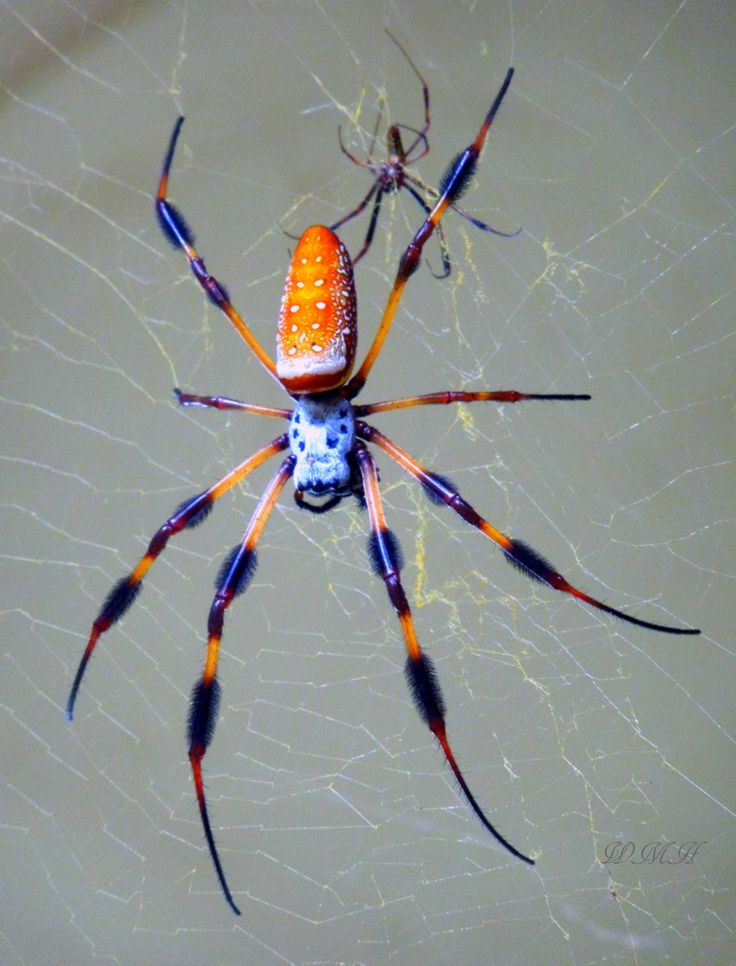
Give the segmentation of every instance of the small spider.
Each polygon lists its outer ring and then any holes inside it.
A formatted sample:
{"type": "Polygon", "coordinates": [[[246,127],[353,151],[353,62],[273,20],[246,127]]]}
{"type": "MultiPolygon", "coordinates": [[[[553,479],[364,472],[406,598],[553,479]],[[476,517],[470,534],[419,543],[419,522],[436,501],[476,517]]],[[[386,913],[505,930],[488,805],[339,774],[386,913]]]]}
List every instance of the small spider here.
{"type": "MultiPolygon", "coordinates": [[[[382,117],[382,101],[370,142],[366,160],[359,159],[346,148],[342,139],[342,130],[337,128],[341,152],[356,165],[370,171],[374,179],[372,186],[358,205],[346,215],[330,226],[334,232],[360,214],[373,199],[373,205],[369,224],[361,250],[352,259],[354,266],[366,254],[373,241],[384,195],[401,192],[405,188],[427,215],[431,212],[425,197],[429,196],[433,203],[444,193],[448,179],[452,176],[457,158],[449,164],[437,190],[428,185],[417,176],[405,170],[429,153],[428,134],[431,122],[429,86],[404,48],[390,32],[385,31],[407,61],[422,86],[424,106],[424,123],[419,130],[404,124],[391,124],[386,133],[387,160],[377,161],[373,159],[373,153],[382,117]],[[404,149],[401,130],[415,136],[408,148],[404,149]]],[[[509,233],[495,229],[461,209],[456,203],[468,186],[467,181],[453,197],[449,206],[479,229],[507,238],[515,237],[522,229],[509,233]]],[[[442,255],[442,270],[439,274],[430,269],[436,278],[446,278],[450,274],[451,264],[442,226],[438,223],[436,227],[442,255]]]]}
{"type": "Polygon", "coordinates": [[[216,580],[216,590],[209,614],[204,669],[193,689],[188,724],[189,756],[204,834],[222,891],[233,912],[240,914],[225,877],[208,814],[201,764],[213,734],[219,701],[217,666],[225,612],[237,595],[244,593],[256,569],[256,545],[286,481],[294,477],[296,505],[320,514],[352,494],[367,508],[370,527],[368,550],[373,569],[385,583],[389,598],[398,616],[407,652],[406,675],[418,712],[436,738],[466,800],[486,829],[504,848],[530,866],[535,863],[509,843],[485,816],[460,771],[446,733],[444,704],[433,666],[420,647],[400,575],[402,564],[399,544],[385,521],[375,461],[366,443],[374,444],[422,485],[432,502],[444,504],[497,545],[509,561],[531,577],[607,613],[638,626],[675,634],[698,634],[696,629],[671,627],[645,621],[612,608],[573,586],[531,547],[497,530],[471,507],[446,478],[428,470],[362,417],[407,407],[488,401],[515,403],[521,400],[585,400],[589,395],[523,393],[515,390],[445,391],[356,406],[352,401],[363,387],[390,330],[407,281],[417,269],[425,245],[448,208],[472,177],[484,140],[512,79],[511,68],[473,142],[456,158],[439,199],[403,253],[378,330],[360,367],[351,378],[357,339],[356,298],[350,254],[332,230],[321,225],[306,229],[293,254],[281,304],[275,361],[266,353],[232,304],[223,286],[208,272],[183,217],[167,198],[169,174],[183,118],[177,120],[166,155],[156,197],[156,209],[163,232],[175,247],[183,249],[195,277],[214,304],[225,313],[262,365],[295,402],[292,409],[256,405],[221,396],[199,396],[175,390],[180,404],[238,411],[287,420],[290,427],[207,489],[182,503],[157,531],[134,569],[114,585],[96,617],[68,697],[67,716],[71,720],[83,675],[98,640],[131,606],[139,593],[143,579],[172,536],[202,523],[216,501],[271,457],[288,453],[266,488],[240,542],[225,559],[216,580]],[[314,504],[305,497],[323,500],[314,504]]]}

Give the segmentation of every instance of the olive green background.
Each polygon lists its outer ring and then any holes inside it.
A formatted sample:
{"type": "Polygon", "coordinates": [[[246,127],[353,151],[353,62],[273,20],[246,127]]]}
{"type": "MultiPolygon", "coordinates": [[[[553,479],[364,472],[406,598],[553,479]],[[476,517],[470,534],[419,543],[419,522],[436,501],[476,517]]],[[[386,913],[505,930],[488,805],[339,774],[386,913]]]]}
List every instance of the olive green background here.
{"type": "MultiPolygon", "coordinates": [[[[1,962],[10,964],[163,963],[725,963],[733,960],[733,629],[734,7],[724,3],[439,2],[213,2],[45,4],[33,1],[0,8],[0,315],[2,319],[2,866],[1,962]],[[444,508],[433,508],[386,458],[378,456],[388,517],[405,550],[404,576],[422,642],[436,663],[448,707],[448,733],[473,791],[493,822],[538,864],[532,871],[497,848],[470,813],[406,690],[402,639],[383,587],[366,564],[364,515],[352,504],[321,518],[298,513],[287,491],[264,535],[254,585],[228,612],[220,668],[224,702],[205,766],[209,802],[223,861],[243,917],[234,919],[219,893],[194,802],[184,736],[189,692],[201,666],[206,617],[218,564],[243,531],[269,475],[263,470],[222,501],[206,525],[171,542],[128,617],[99,643],[70,725],[62,715],[72,677],[100,602],[172,509],[280,431],[275,420],[175,407],[172,386],[283,406],[284,397],[190,278],[184,259],[161,238],[151,200],[175,116],[187,114],[170,188],[207,259],[270,352],[292,233],[344,214],[370,186],[369,176],[340,156],[336,130],[363,157],[383,97],[392,121],[421,124],[421,90],[384,28],[403,42],[432,86],[431,151],[418,170],[436,185],[449,159],[472,138],[510,63],[518,70],[463,205],[501,229],[524,228],[514,241],[483,235],[450,213],[445,222],[454,273],[443,283],[418,270],[363,400],[453,387],[592,393],[591,403],[423,409],[373,420],[427,465],[450,476],[483,515],[534,546],[582,589],[648,619],[701,626],[701,638],[670,638],[607,619],[508,568],[495,548],[444,508]],[[648,860],[647,844],[705,842],[692,862],[648,860]],[[633,842],[629,861],[604,864],[607,845],[633,842]]],[[[420,222],[416,204],[389,198],[373,250],[356,271],[363,352],[378,321],[402,247],[420,222]]],[[[355,252],[368,222],[354,222],[342,235],[355,252]]]]}

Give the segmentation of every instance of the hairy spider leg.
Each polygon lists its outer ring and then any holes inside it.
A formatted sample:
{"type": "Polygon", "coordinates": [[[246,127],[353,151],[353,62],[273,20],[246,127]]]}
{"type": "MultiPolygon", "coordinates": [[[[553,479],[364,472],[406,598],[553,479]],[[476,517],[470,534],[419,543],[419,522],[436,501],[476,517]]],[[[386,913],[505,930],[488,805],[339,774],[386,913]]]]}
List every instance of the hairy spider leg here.
{"type": "Polygon", "coordinates": [[[515,390],[506,390],[490,391],[486,390],[474,391],[448,390],[439,392],[417,395],[373,403],[353,406],[355,415],[359,417],[383,412],[428,405],[443,405],[489,401],[512,403],[529,400],[566,401],[591,400],[590,394],[548,394],[526,393],[515,390]]]}
{"type": "Polygon", "coordinates": [[[194,685],[188,722],[189,754],[198,804],[206,840],[221,888],[230,907],[238,916],[241,912],[235,903],[227,882],[215,842],[207,807],[202,774],[202,761],[214,733],[221,690],[217,679],[217,666],[225,612],[235,597],[245,592],[255,572],[257,562],[256,547],[265,525],[284,486],[293,473],[295,458],[291,455],[285,459],[265,490],[251,518],[241,543],[229,554],[220,570],[216,582],[216,591],[209,614],[205,662],[201,677],[194,685]]]}
{"type": "Polygon", "coordinates": [[[261,363],[271,375],[278,380],[275,363],[262,347],[238,312],[231,303],[227,291],[207,270],[204,262],[194,247],[194,236],[182,215],[167,198],[169,174],[178,138],[185,118],[180,116],[175,125],[165,157],[155,202],[157,216],[164,235],[174,247],[182,249],[187,257],[192,272],[213,304],[225,314],[261,363]]]}
{"type": "Polygon", "coordinates": [[[450,507],[463,519],[495,543],[504,553],[508,561],[534,579],[547,584],[554,589],[568,594],[591,606],[632,624],[665,633],[681,635],[700,635],[700,629],[673,627],[643,620],[609,606],[573,586],[547,561],[534,549],[521,541],[510,537],[495,528],[474,509],[444,477],[429,471],[391,440],[374,427],[359,421],[356,425],[356,434],[362,439],[376,445],[384,451],[407,472],[421,483],[433,502],[442,503],[450,507]]]}
{"type": "Polygon", "coordinates": [[[447,738],[445,722],[445,707],[433,663],[422,650],[417,638],[409,605],[400,578],[402,563],[400,547],[394,534],[387,526],[379,490],[377,469],[372,456],[362,443],[356,446],[356,456],[361,472],[371,531],[368,546],[371,563],[375,572],[385,583],[389,598],[398,616],[404,638],[407,653],[406,676],[417,711],[437,740],[467,801],[483,825],[498,842],[513,855],[528,864],[535,865],[534,860],[524,855],[502,836],[487,818],[466,783],[447,738]]]}
{"type": "Polygon", "coordinates": [[[417,269],[424,246],[436,228],[448,207],[462,192],[472,177],[476,168],[480,152],[487,134],[512,80],[514,70],[510,68],[473,142],[452,162],[443,192],[431,212],[410,242],[401,258],[395,279],[380,324],[373,341],[360,367],[347,384],[346,391],[349,398],[355,397],[363,387],[370,371],[382,348],[392,324],[407,281],[417,269]]]}
{"type": "Polygon", "coordinates": [[[169,519],[156,531],[145,553],[132,571],[113,586],[92,626],[91,633],[76,673],[67,704],[66,713],[67,719],[72,720],[76,698],[89,660],[100,636],[122,617],[134,602],[141,588],[142,580],[166,546],[170,538],[185,529],[195,527],[204,521],[216,501],[260,465],[270,458],[288,447],[288,434],[283,434],[244,461],[207,490],[183,502],[169,519]]]}

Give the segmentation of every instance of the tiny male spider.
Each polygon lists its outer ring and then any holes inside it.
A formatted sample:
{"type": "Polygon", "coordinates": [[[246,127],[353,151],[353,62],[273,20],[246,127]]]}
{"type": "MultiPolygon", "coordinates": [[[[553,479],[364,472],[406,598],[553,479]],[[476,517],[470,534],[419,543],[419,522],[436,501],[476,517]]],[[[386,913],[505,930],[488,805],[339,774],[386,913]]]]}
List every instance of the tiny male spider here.
{"type": "Polygon", "coordinates": [[[589,399],[589,395],[521,393],[515,390],[446,391],[357,406],[352,401],[363,387],[388,335],[406,283],[418,267],[422,251],[444,214],[472,176],[485,138],[514,74],[510,69],[474,140],[454,161],[440,198],[404,251],[375,337],[360,367],[351,378],[357,339],[356,299],[350,256],[336,235],[326,226],[309,227],[299,239],[286,280],[278,325],[276,362],[269,357],[231,303],[222,285],[208,272],[183,217],[167,199],[169,174],[183,119],[179,117],[169,143],[156,196],[156,209],[163,232],[174,246],[183,249],[195,277],[214,304],[225,313],[260,362],[294,400],[293,410],[256,405],[221,396],[201,396],[175,391],[181,405],[233,410],[289,420],[289,430],[276,437],[207,489],[182,503],[157,531],[134,569],[113,587],[94,622],[70,692],[66,716],[71,719],[82,678],[97,641],[134,603],[143,579],[172,536],[202,523],[216,501],[263,463],[280,452],[288,453],[266,488],[241,541],[226,558],[216,580],[216,590],[210,610],[204,668],[193,689],[188,724],[189,756],[204,834],[222,891],[233,912],[239,914],[221,863],[207,809],[201,764],[215,728],[219,698],[217,666],[225,612],[235,597],[245,591],[255,571],[257,542],[284,486],[293,476],[297,505],[321,513],[353,494],[367,508],[370,527],[368,550],[373,569],[385,583],[389,598],[398,616],[407,652],[406,675],[417,710],[436,738],[466,800],[487,830],[506,850],[531,866],[534,862],[511,845],[485,816],[460,771],[446,733],[444,704],[432,663],[420,647],[400,575],[402,565],[399,544],[387,525],[381,500],[377,468],[367,443],[377,446],[422,485],[432,501],[446,505],[498,546],[510,562],[533,578],[632,624],[674,634],[698,634],[697,629],[669,627],[636,618],[607,605],[571,585],[536,550],[496,529],[469,505],[446,478],[427,469],[361,417],[397,409],[462,402],[589,399]],[[322,504],[308,502],[305,496],[325,499],[322,504]]]}
{"type": "MultiPolygon", "coordinates": [[[[426,196],[435,201],[444,193],[448,179],[452,176],[457,158],[450,163],[441,181],[439,190],[434,189],[406,170],[407,166],[412,165],[429,153],[428,134],[431,122],[429,86],[404,48],[390,32],[385,31],[407,61],[422,86],[424,109],[424,122],[419,130],[404,124],[389,125],[386,135],[387,159],[383,161],[373,160],[373,152],[383,112],[379,111],[365,160],[359,159],[346,148],[342,139],[342,130],[338,127],[338,138],[341,151],[353,163],[370,171],[374,179],[372,186],[357,206],[330,227],[334,232],[361,213],[372,199],[373,203],[369,224],[362,247],[352,261],[354,265],[366,254],[373,240],[384,195],[407,190],[428,217],[430,210],[426,196]],[[401,134],[402,130],[414,136],[408,148],[404,148],[401,134]]],[[[454,195],[449,206],[478,228],[496,235],[509,238],[516,236],[521,229],[508,233],[495,229],[462,209],[456,204],[468,185],[467,180],[454,195]]],[[[441,224],[437,222],[436,227],[442,255],[442,270],[439,274],[430,269],[436,278],[446,278],[451,270],[449,254],[441,224]]]]}

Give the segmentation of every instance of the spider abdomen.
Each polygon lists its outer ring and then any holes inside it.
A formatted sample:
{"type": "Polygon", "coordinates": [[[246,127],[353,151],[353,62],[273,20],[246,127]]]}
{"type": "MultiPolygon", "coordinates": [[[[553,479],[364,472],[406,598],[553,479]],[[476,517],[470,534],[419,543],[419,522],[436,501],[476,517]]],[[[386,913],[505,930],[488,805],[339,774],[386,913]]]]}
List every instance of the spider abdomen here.
{"type": "Polygon", "coordinates": [[[351,259],[345,246],[328,227],[316,225],[305,230],[296,246],[284,288],[277,337],[277,376],[289,393],[314,393],[333,389],[343,384],[349,375],[353,365],[357,343],[357,306],[351,259]]]}
{"type": "Polygon", "coordinates": [[[350,490],[351,470],[348,458],[355,444],[355,419],[352,406],[343,396],[337,393],[300,396],[291,416],[289,432],[289,445],[296,462],[293,476],[296,490],[314,495],[328,493],[343,494],[350,490]]]}

